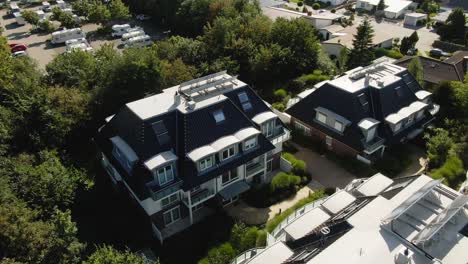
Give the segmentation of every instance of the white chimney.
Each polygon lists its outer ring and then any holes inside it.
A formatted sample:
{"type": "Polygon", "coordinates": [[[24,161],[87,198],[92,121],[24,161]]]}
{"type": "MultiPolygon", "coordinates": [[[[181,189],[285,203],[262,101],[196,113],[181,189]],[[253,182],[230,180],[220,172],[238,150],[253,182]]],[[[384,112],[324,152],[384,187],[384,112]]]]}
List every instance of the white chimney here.
{"type": "Polygon", "coordinates": [[[196,103],[193,101],[187,101],[186,104],[186,109],[189,110],[193,110],[195,107],[196,103]]]}
{"type": "Polygon", "coordinates": [[[413,263],[412,261],[412,257],[414,253],[410,249],[406,248],[403,248],[396,254],[395,259],[395,264],[409,264],[413,263]]]}

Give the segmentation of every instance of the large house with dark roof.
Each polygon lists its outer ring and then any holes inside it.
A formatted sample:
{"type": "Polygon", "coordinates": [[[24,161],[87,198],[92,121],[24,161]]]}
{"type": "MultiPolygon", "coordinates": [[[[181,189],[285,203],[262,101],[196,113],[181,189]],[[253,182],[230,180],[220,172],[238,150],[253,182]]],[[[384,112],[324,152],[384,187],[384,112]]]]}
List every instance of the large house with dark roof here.
{"type": "MultiPolygon", "coordinates": [[[[453,56],[443,61],[428,57],[419,56],[419,58],[423,67],[423,79],[426,83],[431,84],[438,84],[443,81],[456,81],[463,82],[468,69],[468,51],[459,51],[455,53],[454,52],[453,56]]],[[[394,62],[396,65],[407,68],[414,57],[415,56],[406,56],[394,62]]]]}
{"type": "Polygon", "coordinates": [[[150,220],[154,235],[161,241],[190,226],[210,213],[213,207],[228,204],[237,199],[241,193],[247,191],[252,185],[267,182],[267,174],[278,167],[283,142],[289,138],[289,131],[285,129],[281,121],[249,86],[224,72],[221,72],[183,83],[177,86],[166,89],[161,93],[126,104],[114,115],[107,118],[105,124],[99,130],[96,141],[101,151],[102,164],[107,171],[114,184],[123,187],[142,208],[150,220]]]}
{"type": "Polygon", "coordinates": [[[304,98],[291,106],[286,111],[291,117],[291,125],[304,134],[318,140],[330,150],[342,155],[352,156],[364,162],[369,163],[382,156],[386,147],[395,144],[406,141],[420,134],[431,121],[438,110],[438,106],[433,104],[430,99],[431,93],[423,90],[410,73],[405,68],[384,62],[369,66],[365,68],[361,67],[351,70],[339,77],[323,83],[304,98]]]}

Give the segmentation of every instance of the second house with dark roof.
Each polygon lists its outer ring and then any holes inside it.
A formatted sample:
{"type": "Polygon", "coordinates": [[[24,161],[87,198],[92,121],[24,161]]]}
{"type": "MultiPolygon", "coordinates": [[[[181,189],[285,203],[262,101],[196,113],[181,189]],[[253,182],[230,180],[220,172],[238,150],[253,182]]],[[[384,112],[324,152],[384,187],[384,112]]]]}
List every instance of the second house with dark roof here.
{"type": "Polygon", "coordinates": [[[285,111],[291,116],[291,125],[306,135],[319,140],[323,144],[330,150],[340,155],[346,155],[354,157],[364,162],[369,163],[383,155],[386,147],[406,141],[420,134],[431,121],[439,108],[430,101],[431,94],[420,87],[413,77],[405,68],[384,62],[372,65],[365,68],[361,67],[354,69],[339,77],[324,83],[304,98],[285,111]]]}
{"type": "Polygon", "coordinates": [[[166,89],[161,93],[127,104],[115,115],[107,118],[106,123],[99,131],[96,141],[101,151],[102,164],[107,171],[113,183],[122,187],[141,207],[148,216],[154,234],[161,242],[165,239],[201,220],[212,211],[212,207],[229,204],[252,186],[267,181],[267,174],[278,168],[283,142],[289,139],[289,131],[285,129],[281,121],[249,86],[224,72],[220,72],[166,89]]]}

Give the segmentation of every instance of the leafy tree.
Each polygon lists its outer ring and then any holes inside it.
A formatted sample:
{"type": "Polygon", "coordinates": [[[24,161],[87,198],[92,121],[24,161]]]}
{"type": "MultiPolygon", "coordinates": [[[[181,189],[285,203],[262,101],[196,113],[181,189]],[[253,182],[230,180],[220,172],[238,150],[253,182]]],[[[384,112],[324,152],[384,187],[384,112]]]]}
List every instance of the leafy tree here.
{"type": "Polygon", "coordinates": [[[356,35],[354,35],[353,48],[350,53],[349,60],[349,68],[354,68],[360,66],[365,66],[370,65],[374,58],[373,47],[373,41],[374,31],[370,23],[368,18],[366,17],[362,23],[362,24],[358,26],[356,35]]]}
{"type": "Polygon", "coordinates": [[[446,39],[453,39],[464,40],[466,31],[465,27],[466,21],[466,17],[462,8],[456,8],[452,10],[452,11],[449,15],[444,25],[440,27],[439,26],[438,32],[441,36],[441,38],[446,39]]]}
{"type": "Polygon", "coordinates": [[[71,28],[76,27],[78,24],[70,13],[67,13],[65,12],[61,9],[57,7],[54,7],[52,10],[52,14],[51,19],[55,20],[60,22],[62,27],[71,28]]]}
{"type": "Polygon", "coordinates": [[[109,10],[111,17],[112,20],[125,20],[130,18],[130,14],[129,9],[122,1],[123,0],[112,0],[109,6],[109,10]]]}
{"type": "Polygon", "coordinates": [[[56,152],[46,151],[41,151],[37,157],[27,154],[23,154],[6,162],[4,170],[4,175],[8,175],[12,190],[16,193],[17,197],[25,201],[30,207],[35,209],[43,215],[50,215],[56,207],[63,208],[70,206],[73,201],[76,190],[82,182],[84,182],[85,177],[82,172],[72,167],[67,167],[62,164],[58,157],[56,152]]]}
{"type": "Polygon", "coordinates": [[[385,1],[383,0],[379,0],[377,7],[378,12],[379,11],[383,11],[385,8],[385,1]]]}
{"type": "Polygon", "coordinates": [[[258,230],[256,227],[247,227],[244,223],[240,222],[239,222],[232,227],[231,232],[230,242],[233,248],[239,253],[251,248],[255,246],[257,238],[258,230]]]}
{"type": "Polygon", "coordinates": [[[430,163],[432,167],[437,167],[443,164],[446,160],[448,156],[450,149],[455,145],[447,130],[440,128],[436,128],[431,131],[431,134],[425,134],[424,138],[427,140],[426,147],[427,145],[427,152],[430,163]]]}
{"type": "Polygon", "coordinates": [[[340,53],[337,61],[338,65],[338,73],[341,74],[347,71],[347,67],[349,58],[348,48],[344,47],[340,50],[340,53]]]}
{"type": "Polygon", "coordinates": [[[208,253],[208,255],[205,260],[203,260],[199,263],[216,264],[223,264],[228,263],[236,256],[236,252],[235,251],[229,243],[225,243],[220,246],[216,248],[211,249],[208,253]]]}
{"type": "Polygon", "coordinates": [[[73,11],[76,15],[86,17],[90,12],[93,7],[90,1],[86,0],[83,0],[79,1],[75,1],[71,3],[73,11]]]}
{"type": "Polygon", "coordinates": [[[212,22],[214,18],[210,12],[210,6],[213,1],[211,0],[192,0],[188,1],[183,1],[178,10],[176,14],[176,23],[175,28],[176,32],[182,35],[191,36],[195,36],[201,34],[203,30],[203,28],[208,22],[212,22]]]}
{"type": "Polygon", "coordinates": [[[83,264],[151,264],[149,263],[158,264],[160,261],[151,262],[144,258],[127,250],[123,251],[119,251],[110,246],[105,245],[100,247],[91,255],[86,259],[88,260],[83,261],[83,264]]]}
{"type": "Polygon", "coordinates": [[[421,62],[418,56],[415,56],[411,61],[408,66],[408,70],[413,76],[420,85],[424,84],[423,83],[424,76],[423,67],[421,62]]]}
{"type": "Polygon", "coordinates": [[[313,9],[316,10],[320,9],[320,4],[318,3],[314,3],[312,6],[313,9]]]}
{"type": "Polygon", "coordinates": [[[93,0],[91,3],[92,8],[89,11],[87,18],[90,23],[95,23],[103,25],[107,23],[111,18],[111,13],[109,10],[106,5],[104,5],[101,1],[93,0]]]}
{"type": "Polygon", "coordinates": [[[165,60],[161,61],[161,76],[162,78],[161,83],[161,87],[170,87],[195,78],[197,70],[194,66],[190,66],[185,64],[181,59],[177,59],[171,62],[165,60]]]}
{"type": "Polygon", "coordinates": [[[25,10],[21,12],[22,17],[26,20],[25,21],[35,26],[37,26],[39,22],[40,18],[38,14],[35,12],[31,10],[25,10]]]}
{"type": "Polygon", "coordinates": [[[455,108],[456,115],[461,119],[468,119],[468,83],[454,82],[452,83],[453,89],[453,101],[455,108]]]}

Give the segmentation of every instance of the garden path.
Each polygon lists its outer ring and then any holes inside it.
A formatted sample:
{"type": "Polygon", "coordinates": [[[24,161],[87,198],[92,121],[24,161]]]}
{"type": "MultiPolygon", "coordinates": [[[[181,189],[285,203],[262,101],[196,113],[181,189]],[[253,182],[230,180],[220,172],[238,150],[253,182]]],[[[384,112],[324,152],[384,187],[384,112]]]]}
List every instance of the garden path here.
{"type": "Polygon", "coordinates": [[[291,207],[295,204],[300,200],[309,196],[309,192],[310,193],[315,191],[324,187],[318,182],[313,179],[309,184],[300,189],[294,196],[290,198],[275,204],[267,208],[257,208],[250,206],[241,200],[236,204],[230,205],[226,208],[226,212],[232,217],[245,223],[251,225],[258,225],[266,223],[270,219],[274,217],[277,214],[291,207]]]}

